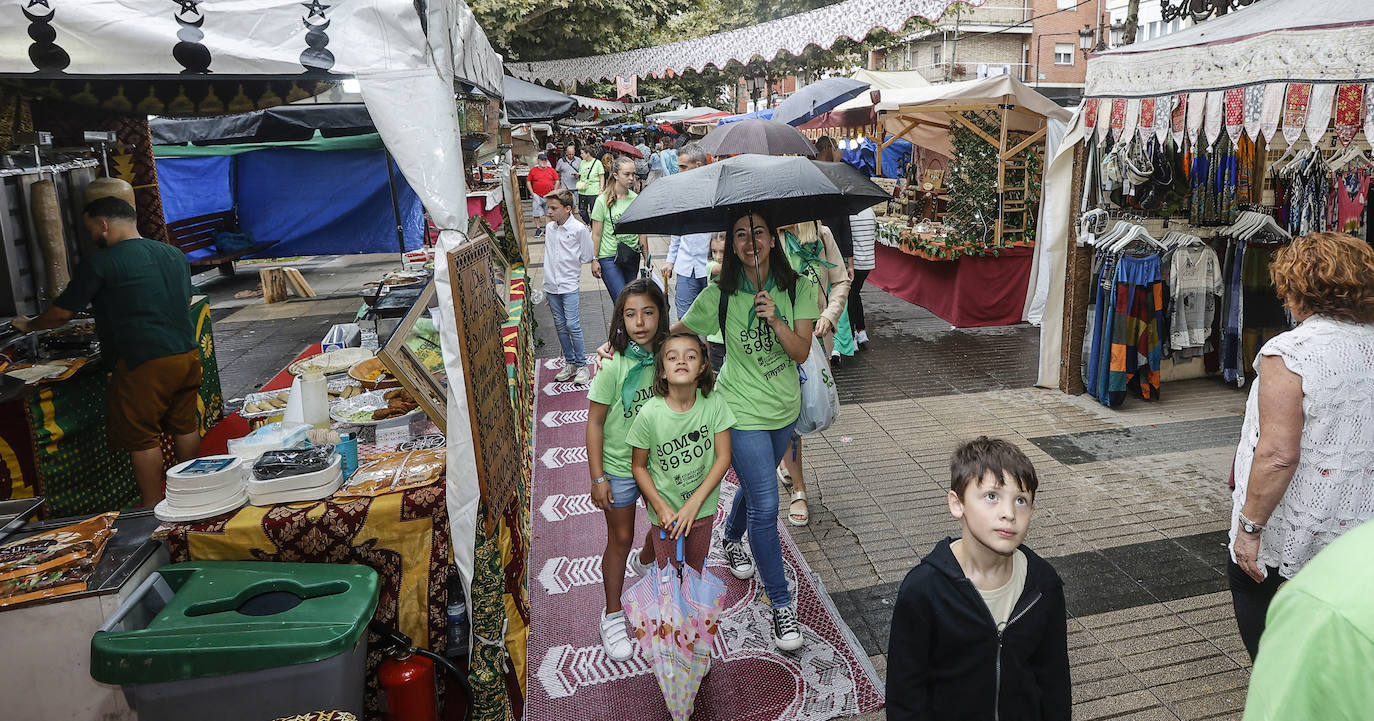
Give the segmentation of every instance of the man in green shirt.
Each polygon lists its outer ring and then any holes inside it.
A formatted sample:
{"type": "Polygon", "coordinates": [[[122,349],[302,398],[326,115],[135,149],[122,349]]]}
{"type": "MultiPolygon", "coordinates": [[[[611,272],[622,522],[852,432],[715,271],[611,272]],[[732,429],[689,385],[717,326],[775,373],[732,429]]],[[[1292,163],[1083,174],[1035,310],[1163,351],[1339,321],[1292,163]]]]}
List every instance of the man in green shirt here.
{"type": "Polygon", "coordinates": [[[109,197],[94,200],[84,208],[83,222],[99,250],[80,263],[69,286],[43,314],[33,319],[17,316],[11,324],[21,331],[56,328],[89,305],[93,312],[104,358],[113,367],[106,394],[108,431],[112,446],[130,451],[143,505],[153,505],[163,498],[164,465],[160,437],[164,431],[172,436],[178,461],[198,457],[200,444],[197,404],[201,383],[201,363],[199,349],[189,315],[189,304],[192,293],[188,261],[178,248],[139,236],[135,209],[122,199],[109,197]]]}
{"type": "Polygon", "coordinates": [[[1374,574],[1368,573],[1367,560],[1374,551],[1374,521],[1368,521],[1329,544],[1278,591],[1269,608],[1260,647],[1251,676],[1244,716],[1246,721],[1349,721],[1370,718],[1374,708],[1374,683],[1370,683],[1374,659],[1374,574]]]}

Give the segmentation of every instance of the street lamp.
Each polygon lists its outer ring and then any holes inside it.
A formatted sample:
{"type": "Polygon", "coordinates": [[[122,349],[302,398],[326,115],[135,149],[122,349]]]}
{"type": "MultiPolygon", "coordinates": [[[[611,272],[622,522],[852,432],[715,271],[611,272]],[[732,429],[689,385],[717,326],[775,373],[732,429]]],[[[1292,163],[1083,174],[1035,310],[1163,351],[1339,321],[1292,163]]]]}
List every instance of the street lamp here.
{"type": "Polygon", "coordinates": [[[1119,19],[1110,24],[1111,40],[1111,44],[1113,47],[1121,45],[1123,38],[1125,22],[1119,19]]]}
{"type": "Polygon", "coordinates": [[[1090,26],[1085,24],[1083,28],[1078,31],[1079,43],[1079,48],[1086,53],[1093,49],[1093,45],[1094,31],[1090,26]]]}

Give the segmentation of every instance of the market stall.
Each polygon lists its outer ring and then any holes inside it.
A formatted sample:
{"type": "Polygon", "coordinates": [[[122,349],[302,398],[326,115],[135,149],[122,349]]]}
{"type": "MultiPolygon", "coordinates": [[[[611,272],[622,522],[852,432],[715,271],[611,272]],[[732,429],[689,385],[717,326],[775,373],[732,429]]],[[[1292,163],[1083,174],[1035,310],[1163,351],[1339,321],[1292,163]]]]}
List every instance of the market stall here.
{"type": "Polygon", "coordinates": [[[893,188],[897,198],[879,211],[879,263],[868,279],[878,287],[928,309],[957,326],[1005,325],[1021,321],[1039,215],[1043,157],[1051,123],[1065,121],[1069,113],[1008,75],[924,88],[885,91],[875,105],[887,138],[876,146],[879,172],[883,150],[902,139],[912,143],[911,169],[893,188]]]}
{"type": "MultiPolygon", "coordinates": [[[[186,2],[178,9],[100,1],[24,15],[8,29],[37,39],[32,47],[0,52],[0,73],[21,110],[14,117],[30,118],[30,106],[58,108],[78,128],[96,114],[128,113],[143,130],[128,142],[152,162],[145,115],[214,115],[229,110],[263,108],[306,97],[347,77],[356,78],[379,135],[438,229],[438,252],[433,287],[435,327],[440,340],[444,386],[426,399],[444,401],[437,417],[448,430],[442,492],[427,497],[447,510],[454,568],[472,614],[472,633],[486,641],[475,644],[469,657],[477,718],[502,718],[518,712],[519,694],[506,691],[507,654],[523,654],[523,623],[519,622],[521,575],[512,591],[510,569],[523,569],[523,547],[528,529],[520,496],[529,478],[510,429],[516,425],[510,393],[488,394],[522,380],[505,366],[500,329],[511,310],[493,283],[506,264],[467,222],[462,135],[475,117],[454,107],[455,78],[461,77],[483,91],[482,105],[501,95],[501,65],[463,2],[432,3],[418,8],[414,3],[386,0],[335,6],[256,0],[227,9],[186,2]],[[516,619],[509,619],[507,598],[515,596],[516,619]]],[[[156,175],[150,168],[140,179],[140,227],[146,235],[162,238],[161,208],[156,206],[156,175]]],[[[471,149],[479,154],[499,144],[493,116],[483,113],[484,138],[471,149]]],[[[52,676],[52,683],[81,682],[82,667],[52,676]]],[[[50,115],[34,112],[35,125],[46,124],[50,115]]],[[[432,528],[426,528],[431,544],[443,545],[432,528]]],[[[267,512],[257,528],[286,509],[267,512]]],[[[191,536],[186,549],[194,556],[198,543],[191,536]]]]}
{"type": "Polygon", "coordinates": [[[1245,385],[1255,353],[1267,338],[1289,327],[1268,280],[1268,258],[1292,236],[1326,229],[1367,235],[1369,222],[1362,199],[1372,163],[1368,154],[1371,40],[1365,30],[1374,20],[1369,4],[1351,0],[1314,5],[1293,0],[1273,0],[1203,22],[1167,36],[1089,57],[1086,96],[1072,142],[1054,157],[1047,177],[1050,217],[1028,305],[1042,320],[1039,384],[1076,392],[1085,388],[1106,405],[1122,403],[1124,397],[1105,392],[1094,367],[1107,325],[1094,323],[1096,286],[1117,283],[1119,279],[1095,277],[1095,261],[1133,257],[1159,276],[1163,321],[1177,327],[1178,287],[1162,264],[1178,257],[1215,270],[1216,291],[1207,301],[1218,312],[1190,334],[1165,334],[1150,354],[1163,359],[1142,372],[1151,379],[1150,399],[1160,398],[1158,384],[1171,379],[1215,375],[1231,385],[1245,385]],[[1327,188],[1332,192],[1294,192],[1304,187],[1327,188]]]}

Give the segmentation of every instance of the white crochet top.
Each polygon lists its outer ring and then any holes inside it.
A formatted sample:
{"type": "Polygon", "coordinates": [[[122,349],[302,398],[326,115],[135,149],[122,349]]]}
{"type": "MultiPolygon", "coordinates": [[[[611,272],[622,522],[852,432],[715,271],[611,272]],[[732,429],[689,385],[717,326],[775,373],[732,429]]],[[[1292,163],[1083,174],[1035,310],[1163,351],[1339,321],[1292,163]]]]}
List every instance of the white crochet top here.
{"type": "MultiPolygon", "coordinates": [[[[1304,422],[1300,443],[1300,457],[1292,481],[1272,514],[1261,537],[1259,560],[1262,566],[1278,567],[1281,577],[1290,578],[1335,538],[1374,516],[1374,325],[1350,323],[1313,315],[1296,328],[1273,338],[1264,345],[1254,363],[1258,373],[1262,356],[1278,356],[1302,381],[1304,422]]],[[[1245,501],[1249,477],[1259,436],[1258,400],[1264,378],[1262,372],[1250,390],[1234,468],[1235,483],[1230,539],[1232,561],[1240,511],[1245,501]]]]}

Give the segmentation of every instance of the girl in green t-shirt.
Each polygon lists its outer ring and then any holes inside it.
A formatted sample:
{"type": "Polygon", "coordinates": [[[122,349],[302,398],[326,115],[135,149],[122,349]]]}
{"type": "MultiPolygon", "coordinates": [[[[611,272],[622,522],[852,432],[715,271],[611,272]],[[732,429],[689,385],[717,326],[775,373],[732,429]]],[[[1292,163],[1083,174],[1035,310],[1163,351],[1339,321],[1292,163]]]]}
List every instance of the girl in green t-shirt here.
{"type": "Polygon", "coordinates": [[[632,473],[646,502],[656,556],[666,563],[675,563],[675,543],[680,536],[684,540],[684,563],[702,572],[709,549],[712,522],[718,506],[719,484],[730,466],[730,430],[736,418],[720,394],[712,394],[714,378],[705,343],[693,333],[677,333],[669,336],[656,353],[654,397],[644,404],[626,439],[633,450],[632,473]]]}
{"type": "Polygon", "coordinates": [[[584,223],[590,224],[591,220],[590,215],[596,199],[602,188],[602,182],[605,170],[595,155],[590,145],[584,145],[581,152],[581,161],[579,168],[577,187],[577,192],[579,196],[579,211],[584,223]]]}
{"type": "Polygon", "coordinates": [[[633,654],[620,601],[627,562],[634,566],[638,575],[643,575],[656,558],[650,532],[640,553],[631,553],[639,491],[632,474],[631,451],[626,438],[638,412],[653,396],[654,352],[668,334],[669,320],[666,296],[650,279],[637,279],[626,286],[616,301],[608,335],[614,355],[603,361],[588,390],[589,409],[586,434],[588,468],[592,479],[590,494],[593,504],[604,512],[607,526],[607,538],[601,564],[606,605],[600,619],[600,632],[607,657],[622,662],[633,654]]]}
{"type": "Polygon", "coordinates": [[[642,234],[621,234],[616,232],[616,224],[637,196],[631,188],[636,178],[633,160],[623,156],[612,164],[612,170],[605,188],[596,199],[591,214],[591,234],[596,248],[597,264],[592,267],[593,275],[601,279],[612,299],[618,298],[621,291],[629,281],[638,277],[640,264],[621,264],[616,262],[618,246],[623,244],[639,252],[642,258],[647,249],[647,236],[642,234]]]}

